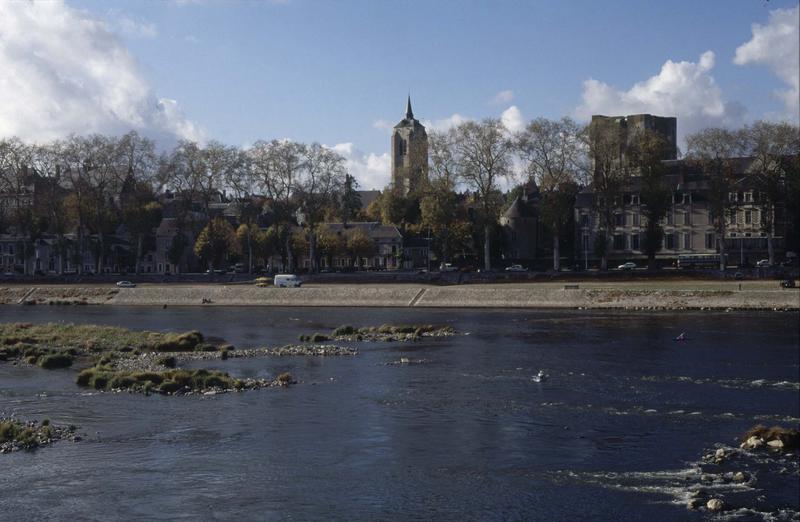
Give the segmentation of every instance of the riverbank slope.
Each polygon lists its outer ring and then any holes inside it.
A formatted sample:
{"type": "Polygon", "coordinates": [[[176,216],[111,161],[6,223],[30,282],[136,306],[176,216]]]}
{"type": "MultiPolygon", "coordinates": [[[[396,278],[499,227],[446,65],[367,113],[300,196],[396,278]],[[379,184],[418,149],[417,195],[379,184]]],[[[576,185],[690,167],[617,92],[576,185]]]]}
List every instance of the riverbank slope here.
{"type": "Polygon", "coordinates": [[[146,285],[119,289],[105,285],[85,286],[13,286],[0,289],[0,302],[7,304],[82,304],[172,306],[330,306],[357,307],[530,308],[615,309],[705,309],[800,310],[800,289],[780,289],[775,281],[739,282],[681,282],[593,283],[531,283],[440,286],[415,284],[371,285],[318,284],[294,288],[260,288],[253,285],[196,284],[192,285],[146,285]]]}

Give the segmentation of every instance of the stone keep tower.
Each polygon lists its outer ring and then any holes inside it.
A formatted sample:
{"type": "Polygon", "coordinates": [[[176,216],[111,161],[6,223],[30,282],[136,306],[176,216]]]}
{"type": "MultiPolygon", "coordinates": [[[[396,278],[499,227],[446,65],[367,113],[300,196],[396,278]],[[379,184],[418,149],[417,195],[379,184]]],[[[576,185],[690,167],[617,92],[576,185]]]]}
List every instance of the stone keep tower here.
{"type": "Polygon", "coordinates": [[[405,196],[419,187],[421,181],[427,180],[428,164],[428,147],[427,134],[424,126],[414,118],[409,95],[407,103],[405,118],[394,126],[391,140],[392,152],[392,181],[393,187],[399,190],[405,196]]]}

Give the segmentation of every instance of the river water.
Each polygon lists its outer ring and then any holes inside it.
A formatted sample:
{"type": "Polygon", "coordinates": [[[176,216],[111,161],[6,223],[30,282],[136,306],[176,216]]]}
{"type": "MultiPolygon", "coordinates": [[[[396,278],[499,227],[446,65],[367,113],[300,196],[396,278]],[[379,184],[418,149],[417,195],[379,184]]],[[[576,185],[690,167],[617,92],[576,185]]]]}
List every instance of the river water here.
{"type": "Polygon", "coordinates": [[[242,347],[272,346],[295,342],[299,333],[325,332],[341,324],[427,323],[452,325],[461,335],[412,343],[359,343],[359,356],[336,358],[287,357],[214,361],[214,366],[240,377],[272,377],[287,370],[302,382],[296,386],[211,396],[168,397],[85,392],[74,384],[75,369],[50,371],[0,363],[0,414],[77,425],[85,440],[75,443],[64,441],[37,451],[0,455],[0,519],[191,520],[699,520],[709,514],[686,509],[687,494],[699,488],[726,500],[728,519],[793,519],[800,510],[800,482],[796,458],[743,455],[722,466],[700,466],[700,457],[718,447],[734,447],[738,436],[754,424],[794,426],[800,423],[798,315],[786,313],[642,313],[628,312],[290,308],[0,307],[0,321],[100,323],[160,331],[198,329],[242,347]],[[747,485],[699,484],[700,474],[744,469],[756,478],[747,485]],[[532,378],[542,369],[548,376],[539,383],[532,378]],[[683,331],[688,341],[673,341],[683,331]],[[391,364],[405,357],[411,364],[391,364]]]}

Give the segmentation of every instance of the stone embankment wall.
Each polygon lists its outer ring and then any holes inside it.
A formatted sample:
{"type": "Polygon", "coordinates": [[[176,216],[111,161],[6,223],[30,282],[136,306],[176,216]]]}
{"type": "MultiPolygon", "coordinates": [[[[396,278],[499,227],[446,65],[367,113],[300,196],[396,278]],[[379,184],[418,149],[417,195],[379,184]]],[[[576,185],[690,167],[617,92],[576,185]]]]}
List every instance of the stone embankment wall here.
{"type": "Polygon", "coordinates": [[[329,306],[360,307],[431,307],[454,308],[475,307],[512,308],[629,309],[707,309],[800,310],[800,293],[797,289],[753,290],[685,289],[608,287],[604,288],[583,288],[566,285],[558,287],[532,284],[520,285],[496,285],[425,286],[411,285],[325,285],[297,288],[260,288],[250,285],[168,285],[118,289],[105,287],[20,287],[0,288],[0,304],[87,304],[169,306],[329,306]]]}
{"type": "Polygon", "coordinates": [[[540,288],[535,285],[490,287],[474,285],[442,287],[392,286],[327,285],[318,287],[290,288],[261,288],[246,286],[146,287],[122,290],[107,303],[123,305],[249,305],[282,306],[423,307],[582,308],[701,309],[800,309],[800,293],[796,290],[763,290],[740,292],[733,290],[570,289],[540,288]]]}

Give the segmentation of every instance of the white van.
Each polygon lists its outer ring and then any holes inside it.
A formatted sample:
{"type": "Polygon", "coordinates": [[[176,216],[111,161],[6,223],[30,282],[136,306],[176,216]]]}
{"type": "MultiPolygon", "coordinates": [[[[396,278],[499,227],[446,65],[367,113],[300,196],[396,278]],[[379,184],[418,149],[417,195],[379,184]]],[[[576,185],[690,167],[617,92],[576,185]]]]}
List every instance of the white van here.
{"type": "Polygon", "coordinates": [[[275,287],[299,287],[302,285],[302,281],[295,275],[291,274],[278,274],[274,276],[273,283],[275,287]]]}

